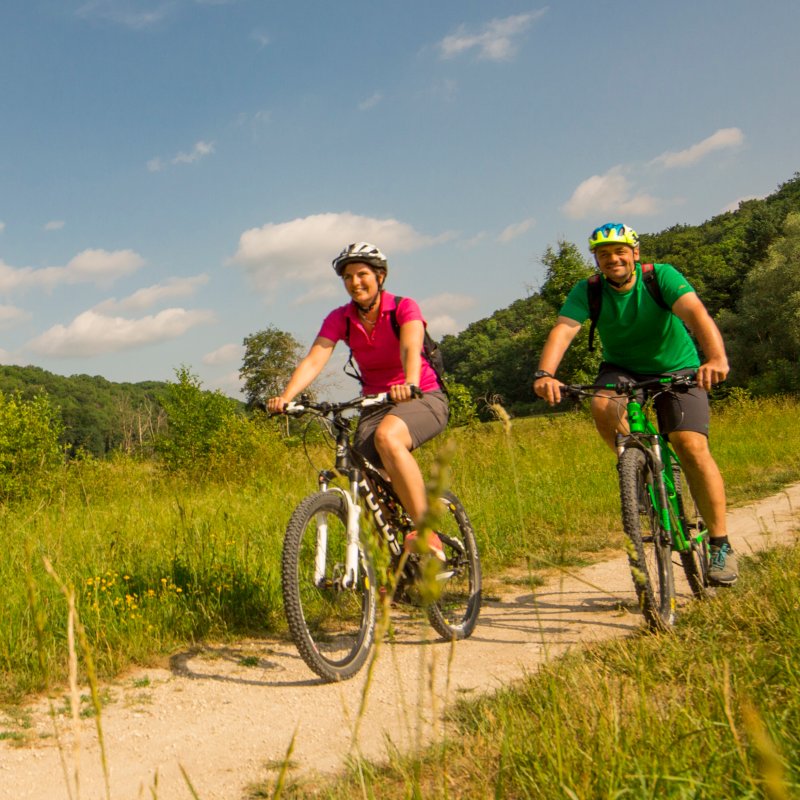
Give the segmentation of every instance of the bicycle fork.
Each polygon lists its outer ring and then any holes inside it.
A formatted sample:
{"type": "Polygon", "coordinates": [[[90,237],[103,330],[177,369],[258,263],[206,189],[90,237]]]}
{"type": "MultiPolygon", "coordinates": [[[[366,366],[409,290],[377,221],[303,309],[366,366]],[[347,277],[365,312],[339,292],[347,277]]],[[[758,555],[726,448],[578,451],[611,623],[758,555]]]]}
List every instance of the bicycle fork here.
{"type": "MultiPolygon", "coordinates": [[[[350,589],[356,587],[359,577],[360,548],[359,537],[361,508],[354,499],[358,494],[358,485],[356,480],[351,480],[349,491],[336,487],[330,488],[327,481],[321,475],[320,485],[321,491],[333,491],[339,493],[345,500],[347,511],[347,540],[343,573],[338,581],[341,589],[350,589]]],[[[326,579],[328,533],[327,514],[319,513],[316,519],[316,544],[314,581],[317,586],[321,585],[326,579]]]]}

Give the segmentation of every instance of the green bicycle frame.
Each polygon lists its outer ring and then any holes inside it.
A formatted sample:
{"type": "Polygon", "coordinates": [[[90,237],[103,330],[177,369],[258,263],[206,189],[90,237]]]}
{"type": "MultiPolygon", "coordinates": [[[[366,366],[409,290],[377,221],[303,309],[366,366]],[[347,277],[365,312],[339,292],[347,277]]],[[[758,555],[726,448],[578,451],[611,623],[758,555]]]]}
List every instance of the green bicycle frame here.
{"type": "MultiPolygon", "coordinates": [[[[654,507],[658,513],[660,523],[664,531],[669,534],[675,551],[684,552],[691,550],[691,545],[688,532],[684,527],[685,523],[679,504],[673,474],[673,465],[680,467],[680,461],[672,448],[647,416],[640,402],[632,395],[628,395],[627,410],[629,434],[618,434],[617,439],[618,456],[628,446],[637,446],[648,452],[655,479],[648,489],[654,507]]],[[[606,388],[613,389],[615,384],[610,384],[606,388]]]]}

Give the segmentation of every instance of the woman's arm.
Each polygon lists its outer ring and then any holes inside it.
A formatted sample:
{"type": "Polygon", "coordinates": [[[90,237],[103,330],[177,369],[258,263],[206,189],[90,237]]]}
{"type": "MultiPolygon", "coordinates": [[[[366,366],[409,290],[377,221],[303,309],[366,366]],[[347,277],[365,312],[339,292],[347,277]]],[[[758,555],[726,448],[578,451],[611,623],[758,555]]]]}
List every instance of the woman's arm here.
{"type": "Polygon", "coordinates": [[[411,399],[411,393],[410,386],[419,386],[421,378],[421,362],[424,339],[424,323],[419,320],[411,320],[401,325],[399,338],[400,358],[403,365],[405,384],[390,387],[390,393],[393,400],[406,400],[411,399]]]}
{"type": "Polygon", "coordinates": [[[336,343],[329,339],[320,336],[315,340],[306,356],[300,361],[283,391],[280,395],[268,399],[267,407],[270,412],[275,413],[282,411],[286,404],[311,384],[320,373],[330,358],[336,343]]]}

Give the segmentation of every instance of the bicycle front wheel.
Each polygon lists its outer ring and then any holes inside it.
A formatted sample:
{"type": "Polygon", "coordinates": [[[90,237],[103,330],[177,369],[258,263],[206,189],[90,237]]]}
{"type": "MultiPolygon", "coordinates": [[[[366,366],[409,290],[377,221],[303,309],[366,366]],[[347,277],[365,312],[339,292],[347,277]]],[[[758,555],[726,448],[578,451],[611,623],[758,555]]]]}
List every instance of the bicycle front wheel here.
{"type": "Polygon", "coordinates": [[[623,528],[629,540],[628,557],[639,605],[649,626],[656,630],[668,630],[675,622],[675,593],[669,536],[662,528],[657,511],[653,504],[653,482],[646,455],[640,448],[631,447],[623,452],[619,461],[619,482],[622,510],[623,528]]]}
{"type": "Polygon", "coordinates": [[[338,491],[317,492],[301,502],[290,519],[285,536],[282,563],[282,587],[285,612],[290,633],[303,660],[320,677],[331,682],[349,678],[356,674],[365,662],[373,642],[376,617],[376,590],[372,566],[363,549],[359,547],[359,574],[354,586],[346,586],[345,563],[347,544],[347,502],[338,491]]]}
{"type": "Polygon", "coordinates": [[[440,499],[441,506],[435,529],[441,540],[447,560],[435,574],[437,600],[426,608],[431,625],[442,638],[449,640],[468,638],[472,633],[479,617],[481,602],[481,567],[475,534],[465,509],[456,496],[449,492],[444,492],[440,499]]]}

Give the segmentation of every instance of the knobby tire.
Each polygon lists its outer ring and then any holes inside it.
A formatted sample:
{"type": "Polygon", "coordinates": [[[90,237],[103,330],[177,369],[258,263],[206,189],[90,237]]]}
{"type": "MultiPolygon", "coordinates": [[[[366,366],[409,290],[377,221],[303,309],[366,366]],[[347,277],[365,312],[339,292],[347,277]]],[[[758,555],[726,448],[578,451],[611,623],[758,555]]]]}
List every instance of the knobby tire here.
{"type": "Polygon", "coordinates": [[[663,530],[651,497],[652,479],[646,455],[642,449],[631,447],[622,452],[619,462],[619,484],[622,510],[623,528],[629,540],[628,557],[639,605],[648,624],[653,630],[668,630],[674,625],[676,613],[675,591],[669,538],[663,530]]]}
{"type": "Polygon", "coordinates": [[[282,587],[284,607],[290,633],[303,660],[320,677],[330,682],[348,679],[357,673],[367,658],[373,642],[376,617],[376,587],[373,568],[363,549],[360,550],[360,572],[357,585],[351,588],[342,587],[347,539],[347,503],[343,495],[335,491],[316,492],[303,500],[294,512],[288,524],[284,541],[282,561],[282,587]],[[327,525],[327,543],[324,574],[321,580],[315,580],[315,563],[319,530],[322,524],[327,525]]]}
{"type": "Polygon", "coordinates": [[[440,498],[441,505],[434,527],[442,542],[447,559],[444,564],[438,564],[434,579],[436,583],[434,595],[437,599],[426,608],[430,624],[444,640],[461,640],[469,637],[475,628],[480,612],[482,584],[480,560],[474,531],[464,507],[454,494],[445,491],[440,498]]]}

